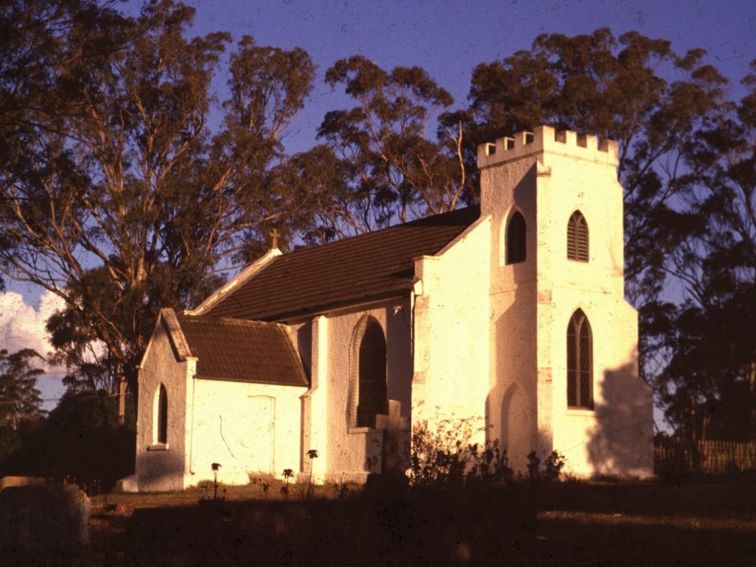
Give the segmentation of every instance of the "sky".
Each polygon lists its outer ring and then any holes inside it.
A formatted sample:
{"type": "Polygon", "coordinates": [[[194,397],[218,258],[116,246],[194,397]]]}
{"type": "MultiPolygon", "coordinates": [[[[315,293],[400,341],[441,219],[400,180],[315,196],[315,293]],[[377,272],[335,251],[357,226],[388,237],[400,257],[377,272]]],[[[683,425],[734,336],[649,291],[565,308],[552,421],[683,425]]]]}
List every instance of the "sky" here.
{"type": "MultiPolygon", "coordinates": [[[[390,2],[378,0],[187,0],[197,10],[192,33],[203,34],[214,31],[228,31],[237,39],[248,33],[260,44],[285,48],[302,47],[309,53],[318,68],[315,89],[284,140],[290,154],[310,148],[315,142],[315,132],[326,111],[344,107],[347,101],[321,81],[325,72],[336,60],[360,53],[387,70],[397,66],[420,65],[455,98],[455,106],[465,104],[472,69],[479,63],[501,59],[521,49],[529,49],[534,39],[541,33],[561,33],[569,35],[589,33],[600,27],[609,27],[616,36],[633,30],[653,38],[668,39],[677,53],[700,47],[708,51],[708,60],[733,82],[732,93],[735,97],[743,93],[737,82],[747,74],[750,61],[756,57],[756,3],[752,0],[652,0],[613,2],[590,0],[468,0],[464,1],[398,0],[390,2]]],[[[56,300],[34,287],[9,281],[7,294],[0,294],[0,348],[15,349],[30,346],[44,353],[49,350],[44,333],[44,320],[51,312],[56,300]]],[[[52,369],[52,373],[41,381],[43,397],[52,401],[61,393],[59,369],[52,369]]],[[[120,8],[132,14],[138,13],[141,2],[123,2],[120,8]]]]}
{"type": "MultiPolygon", "coordinates": [[[[503,58],[519,50],[528,49],[539,34],[556,33],[575,35],[608,26],[618,36],[628,31],[638,31],[650,37],[668,39],[678,52],[701,46],[709,52],[709,61],[737,83],[747,72],[750,61],[756,57],[756,2],[740,0],[705,1],[649,0],[607,3],[593,0],[485,0],[450,1],[414,0],[383,1],[345,0],[277,0],[259,1],[199,0],[189,3],[197,9],[195,28],[198,33],[222,30],[231,32],[236,39],[248,33],[260,44],[285,48],[302,47],[309,53],[318,67],[320,80],[287,141],[289,151],[305,150],[312,145],[316,129],[326,111],[336,108],[340,101],[321,80],[325,72],[336,60],[355,54],[364,55],[386,69],[401,66],[419,65],[454,96],[456,104],[463,105],[468,94],[471,71],[477,64],[503,58]]],[[[140,4],[129,2],[133,10],[140,4]]]]}

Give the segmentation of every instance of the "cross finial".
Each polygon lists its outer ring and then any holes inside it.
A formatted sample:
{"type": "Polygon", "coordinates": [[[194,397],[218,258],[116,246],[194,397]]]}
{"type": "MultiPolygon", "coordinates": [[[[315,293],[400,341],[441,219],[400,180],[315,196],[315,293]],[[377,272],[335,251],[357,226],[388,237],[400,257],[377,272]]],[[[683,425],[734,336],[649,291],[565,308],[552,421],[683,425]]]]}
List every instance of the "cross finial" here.
{"type": "Polygon", "coordinates": [[[269,234],[271,238],[271,249],[277,249],[278,247],[278,242],[281,235],[277,228],[273,228],[269,234]]]}

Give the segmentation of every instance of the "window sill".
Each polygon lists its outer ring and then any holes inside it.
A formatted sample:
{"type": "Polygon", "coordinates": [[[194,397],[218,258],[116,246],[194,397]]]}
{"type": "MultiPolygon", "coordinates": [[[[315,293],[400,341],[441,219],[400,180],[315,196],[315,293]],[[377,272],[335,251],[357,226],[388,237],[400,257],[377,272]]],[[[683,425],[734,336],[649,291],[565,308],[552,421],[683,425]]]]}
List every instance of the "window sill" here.
{"type": "Polygon", "coordinates": [[[578,416],[591,417],[596,415],[596,410],[593,408],[568,407],[567,412],[567,416],[578,416]]]}
{"type": "Polygon", "coordinates": [[[366,434],[372,432],[384,431],[382,429],[376,428],[372,428],[367,426],[363,426],[359,427],[348,427],[348,434],[366,434]]]}
{"type": "Polygon", "coordinates": [[[169,445],[166,443],[159,443],[148,446],[146,449],[149,452],[161,451],[165,451],[169,450],[169,445]]]}

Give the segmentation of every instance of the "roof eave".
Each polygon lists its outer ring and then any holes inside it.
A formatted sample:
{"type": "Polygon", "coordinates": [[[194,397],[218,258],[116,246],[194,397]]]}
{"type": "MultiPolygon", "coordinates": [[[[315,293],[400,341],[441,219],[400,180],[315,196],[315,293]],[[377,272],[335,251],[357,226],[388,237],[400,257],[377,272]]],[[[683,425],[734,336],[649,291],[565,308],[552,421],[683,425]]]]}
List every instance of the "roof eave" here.
{"type": "Polygon", "coordinates": [[[199,374],[195,374],[194,378],[203,380],[220,381],[255,384],[273,386],[280,386],[300,388],[306,389],[310,386],[306,382],[302,383],[286,383],[268,380],[253,378],[244,378],[224,376],[216,376],[199,374]]]}
{"type": "Polygon", "coordinates": [[[171,345],[173,349],[176,359],[183,362],[190,358],[194,358],[185,335],[184,334],[175,312],[172,308],[164,308],[160,310],[159,321],[163,326],[169,339],[171,345]]]}
{"type": "Polygon", "coordinates": [[[368,306],[391,299],[402,298],[410,292],[413,286],[413,281],[408,280],[406,283],[399,287],[377,294],[372,294],[340,301],[311,306],[292,311],[277,312],[273,311],[266,313],[256,313],[254,318],[268,321],[285,322],[291,322],[307,318],[318,315],[330,314],[347,310],[363,309],[368,306]]]}

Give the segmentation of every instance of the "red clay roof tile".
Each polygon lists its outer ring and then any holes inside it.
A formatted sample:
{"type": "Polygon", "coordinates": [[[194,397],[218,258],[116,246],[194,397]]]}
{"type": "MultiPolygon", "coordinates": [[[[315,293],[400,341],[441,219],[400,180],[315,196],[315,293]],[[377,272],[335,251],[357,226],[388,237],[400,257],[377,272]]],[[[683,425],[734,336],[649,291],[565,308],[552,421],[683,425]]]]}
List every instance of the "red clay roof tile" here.
{"type": "Polygon", "coordinates": [[[426,218],[317,247],[301,249],[278,257],[250,279],[209,309],[208,316],[243,319],[285,320],[358,302],[401,295],[411,288],[414,275],[414,259],[420,256],[435,254],[456,237],[479,217],[479,207],[476,206],[426,218]]]}
{"type": "Polygon", "coordinates": [[[303,369],[301,361],[293,346],[284,326],[276,323],[202,317],[190,317],[178,315],[178,320],[192,355],[198,358],[197,376],[201,378],[214,379],[293,386],[308,386],[308,381],[303,369]]]}

